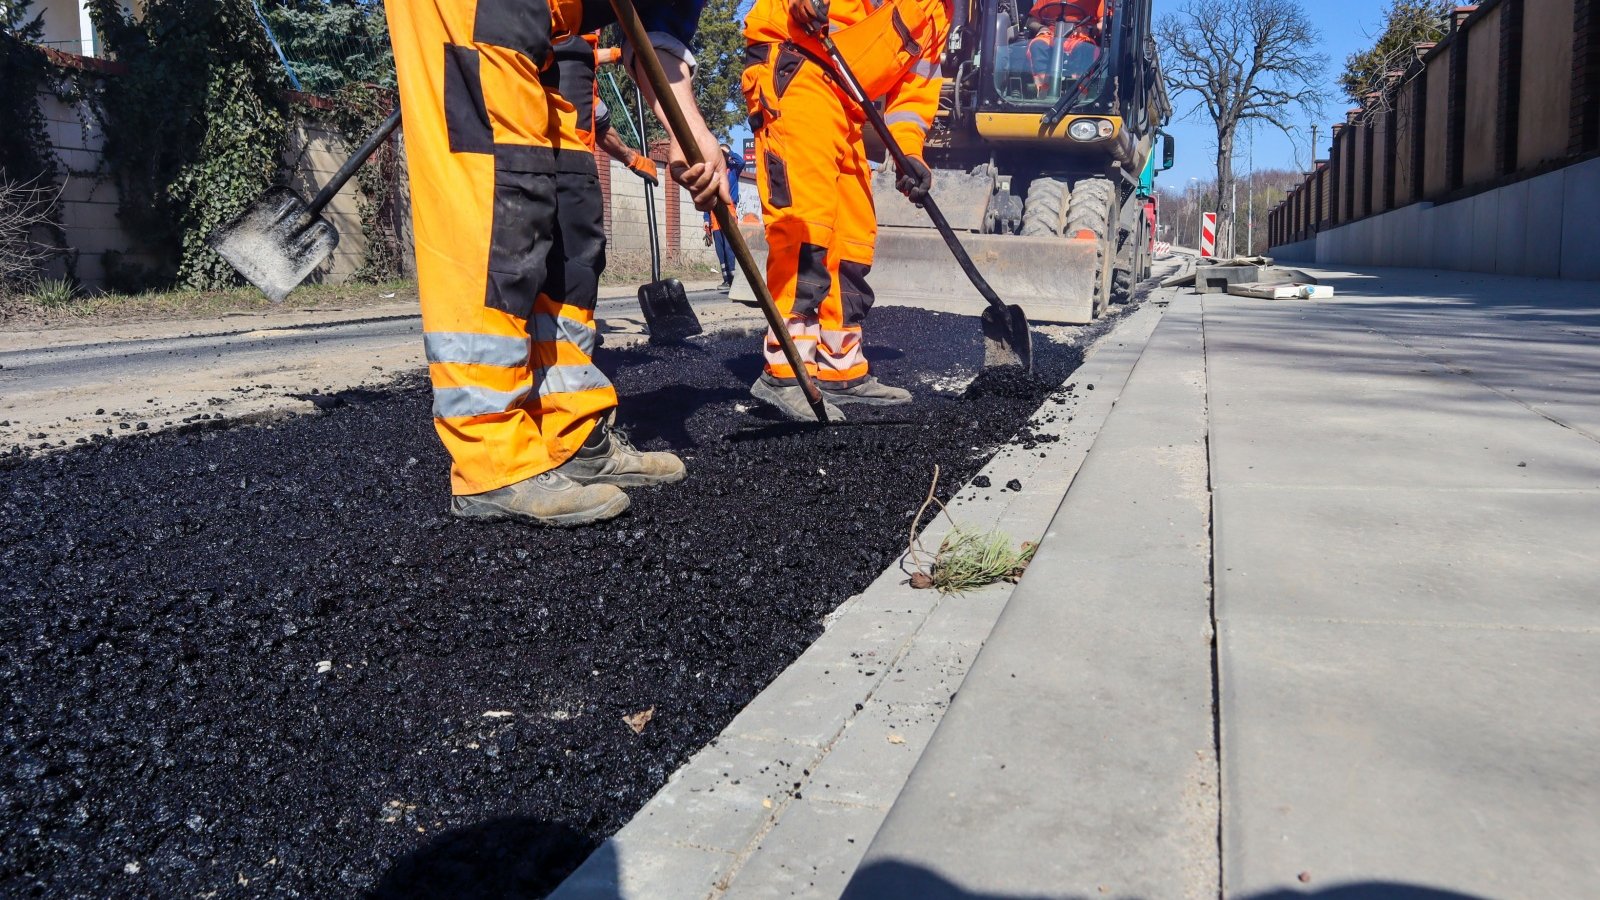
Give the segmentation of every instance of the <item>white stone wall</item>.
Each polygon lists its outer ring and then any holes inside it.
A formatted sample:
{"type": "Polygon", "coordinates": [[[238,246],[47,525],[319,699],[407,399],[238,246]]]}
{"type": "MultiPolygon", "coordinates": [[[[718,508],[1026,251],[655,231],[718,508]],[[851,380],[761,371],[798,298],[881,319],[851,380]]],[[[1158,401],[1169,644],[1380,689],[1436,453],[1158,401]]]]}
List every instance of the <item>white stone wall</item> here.
{"type": "MultiPolygon", "coordinates": [[[[627,167],[607,157],[610,167],[611,202],[608,254],[619,259],[646,259],[649,245],[647,227],[644,182],[627,167]]],[[[665,255],[676,249],[678,259],[686,264],[715,264],[714,251],[703,244],[703,218],[686,193],[664,184],[653,190],[658,234],[665,255]],[[677,198],[680,226],[676,248],[667,245],[667,205],[673,195],[677,198]]]]}
{"type": "MultiPolygon", "coordinates": [[[[336,132],[318,123],[300,121],[290,130],[284,151],[284,161],[292,173],[288,183],[309,202],[343,163],[351,150],[336,132]]],[[[359,212],[361,198],[357,178],[352,178],[335,196],[322,215],[339,232],[339,242],[331,257],[313,278],[329,283],[339,283],[347,279],[362,267],[367,244],[359,212]]]]}
{"type": "Polygon", "coordinates": [[[59,207],[60,217],[69,249],[77,254],[75,271],[84,286],[92,290],[103,286],[105,277],[104,254],[109,251],[123,253],[129,264],[149,264],[150,260],[130,251],[135,244],[118,217],[119,194],[103,164],[103,131],[89,109],[64,103],[52,94],[42,94],[40,103],[46,119],[49,140],[65,175],[59,207]]]}

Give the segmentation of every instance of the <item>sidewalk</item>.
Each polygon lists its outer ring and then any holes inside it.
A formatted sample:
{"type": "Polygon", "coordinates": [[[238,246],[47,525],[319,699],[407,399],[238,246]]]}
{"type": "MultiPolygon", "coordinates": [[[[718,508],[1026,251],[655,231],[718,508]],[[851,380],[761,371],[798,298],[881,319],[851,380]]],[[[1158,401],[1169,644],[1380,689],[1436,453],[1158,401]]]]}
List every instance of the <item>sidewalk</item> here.
{"type": "Polygon", "coordinates": [[[1176,298],[1068,494],[1036,563],[1014,596],[855,877],[849,896],[1206,896],[1279,897],[1343,886],[1351,896],[1392,896],[1405,889],[1447,889],[1481,897],[1591,897],[1600,879],[1600,706],[1600,329],[1600,285],[1387,270],[1378,276],[1320,273],[1339,293],[1332,303],[1270,302],[1215,295],[1176,298]],[[1192,439],[1187,412],[1204,419],[1212,535],[1208,536],[1170,474],[1192,439]],[[1194,702],[1210,692],[1221,784],[1209,842],[1191,828],[1208,805],[1194,702]],[[1209,549],[1214,598],[1196,575],[1185,537],[1209,549]],[[1196,620],[1208,608],[1217,632],[1214,682],[1196,620]],[[1118,553],[1089,531],[1095,522],[1126,537],[1118,553]]]}
{"type": "Polygon", "coordinates": [[[1091,444],[1024,480],[1041,491],[1013,510],[974,508],[1021,535],[1058,502],[1033,566],[1014,591],[919,606],[889,580],[880,599],[852,601],[815,649],[837,659],[787,671],[718,744],[684,768],[628,828],[593,857],[558,896],[1123,897],[1592,897],[1600,866],[1600,528],[1600,285],[1387,269],[1373,274],[1318,273],[1338,296],[1316,304],[1159,292],[1149,313],[1114,331],[1127,354],[1094,358],[1106,376],[1075,424],[1091,444]],[[959,640],[931,645],[916,666],[918,642],[961,613],[959,640]],[[890,734],[919,753],[882,763],[890,734]],[[856,677],[892,670],[893,683],[856,677]]]}

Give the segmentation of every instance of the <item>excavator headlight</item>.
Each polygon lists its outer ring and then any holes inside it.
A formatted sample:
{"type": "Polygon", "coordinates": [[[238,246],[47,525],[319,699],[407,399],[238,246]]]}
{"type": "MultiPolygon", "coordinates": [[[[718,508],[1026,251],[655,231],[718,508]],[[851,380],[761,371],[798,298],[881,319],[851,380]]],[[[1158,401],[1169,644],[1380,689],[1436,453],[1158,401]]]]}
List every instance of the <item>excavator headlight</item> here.
{"type": "Polygon", "coordinates": [[[1115,125],[1110,120],[1095,118],[1082,118],[1074,121],[1069,125],[1068,133],[1071,138],[1078,141],[1092,141],[1110,138],[1115,132],[1115,125]]]}
{"type": "Polygon", "coordinates": [[[1071,138],[1078,141],[1092,141],[1098,139],[1099,133],[1095,119],[1078,119],[1069,124],[1068,133],[1071,138]]]}

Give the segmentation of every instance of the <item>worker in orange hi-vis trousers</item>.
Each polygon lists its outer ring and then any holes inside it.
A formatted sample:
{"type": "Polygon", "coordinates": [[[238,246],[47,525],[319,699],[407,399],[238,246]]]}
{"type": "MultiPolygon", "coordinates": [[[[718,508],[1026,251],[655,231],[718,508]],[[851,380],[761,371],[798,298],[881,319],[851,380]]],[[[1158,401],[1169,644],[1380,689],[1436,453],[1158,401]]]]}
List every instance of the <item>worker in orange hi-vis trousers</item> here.
{"type": "MultiPolygon", "coordinates": [[[[862,131],[866,116],[833,80],[814,32],[827,30],[872,99],[882,101],[888,128],[912,161],[913,171],[899,173],[899,188],[915,201],[927,195],[933,176],[920,156],[937,109],[941,81],[938,66],[949,27],[948,0],[764,0],[757,0],[746,21],[747,54],[742,86],[756,143],[757,177],[768,241],[767,282],[807,368],[830,403],[899,404],[911,401],[909,391],[883,384],[870,374],[862,343],[862,327],[875,298],[867,279],[874,257],[876,221],[862,131]]],[[[774,335],[768,333],[765,344],[765,370],[750,392],[792,418],[807,421],[814,416],[774,335]]]]}
{"type": "MultiPolygon", "coordinates": [[[[554,63],[554,47],[582,29],[583,2],[565,0],[413,0],[387,4],[404,123],[426,352],[433,386],[435,427],[452,459],[452,514],[467,518],[519,520],[550,525],[579,525],[615,517],[630,505],[621,487],[681,481],[685,467],[672,453],[639,453],[607,423],[618,396],[592,358],[597,342],[594,311],[605,241],[594,156],[579,134],[578,108],[540,78],[554,63]]],[[[719,198],[720,167],[678,165],[673,176],[706,206],[719,198]]]]}

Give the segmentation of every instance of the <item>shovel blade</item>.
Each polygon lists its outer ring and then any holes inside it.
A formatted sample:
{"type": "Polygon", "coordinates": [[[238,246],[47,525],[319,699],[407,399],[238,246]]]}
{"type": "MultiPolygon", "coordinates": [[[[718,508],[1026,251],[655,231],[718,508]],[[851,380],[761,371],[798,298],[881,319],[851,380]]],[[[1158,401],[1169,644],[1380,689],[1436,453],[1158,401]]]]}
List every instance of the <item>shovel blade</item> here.
{"type": "Polygon", "coordinates": [[[270,189],[232,220],[216,229],[208,238],[209,245],[245,278],[274,302],[280,302],[327,258],[338,244],[338,232],[321,217],[311,215],[306,201],[291,188],[279,186],[270,189]]]}
{"type": "Polygon", "coordinates": [[[703,333],[703,328],[690,304],[683,286],[677,279],[664,279],[643,285],[639,290],[639,301],[646,321],[650,343],[673,343],[680,342],[691,336],[703,333]]]}
{"type": "Polygon", "coordinates": [[[1027,372],[1032,373],[1031,333],[1023,310],[1015,304],[1006,305],[1004,313],[992,306],[985,309],[981,316],[981,328],[984,340],[984,367],[1019,366],[1027,372]]]}

